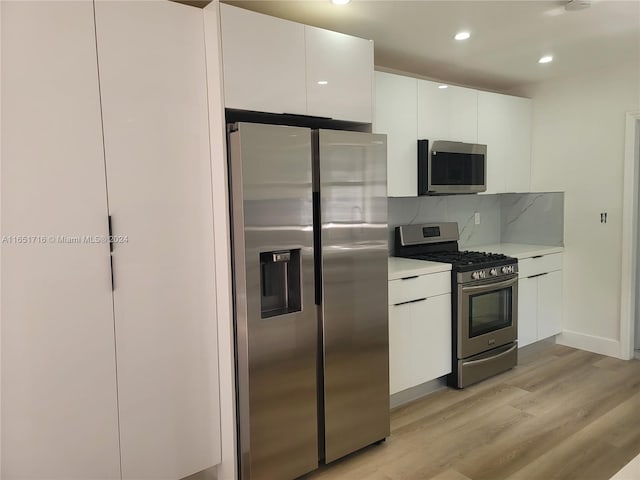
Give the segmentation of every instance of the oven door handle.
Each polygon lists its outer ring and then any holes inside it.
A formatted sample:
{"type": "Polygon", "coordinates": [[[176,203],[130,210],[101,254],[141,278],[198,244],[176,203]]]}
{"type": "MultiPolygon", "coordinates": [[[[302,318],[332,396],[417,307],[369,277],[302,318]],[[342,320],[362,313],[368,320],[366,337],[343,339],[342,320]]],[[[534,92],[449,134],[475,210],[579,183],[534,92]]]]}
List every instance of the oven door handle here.
{"type": "Polygon", "coordinates": [[[508,280],[496,283],[490,283],[481,285],[473,286],[463,286],[462,291],[466,293],[471,293],[484,290],[495,290],[505,288],[517,283],[518,277],[516,276],[508,280]]]}
{"type": "Polygon", "coordinates": [[[517,342],[515,342],[513,346],[502,352],[496,355],[485,358],[463,362],[465,366],[477,365],[488,362],[493,361],[507,355],[512,352],[518,347],[517,342]]]}

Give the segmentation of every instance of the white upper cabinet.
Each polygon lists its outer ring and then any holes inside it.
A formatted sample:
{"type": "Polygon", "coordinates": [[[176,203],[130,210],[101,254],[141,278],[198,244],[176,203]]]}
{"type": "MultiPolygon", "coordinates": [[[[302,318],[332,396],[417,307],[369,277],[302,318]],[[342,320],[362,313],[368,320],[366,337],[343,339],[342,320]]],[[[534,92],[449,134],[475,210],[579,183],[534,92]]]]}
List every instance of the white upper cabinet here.
{"type": "Polygon", "coordinates": [[[229,108],[263,112],[308,115],[370,124],[372,120],[373,86],[373,45],[372,41],[276,18],[225,4],[220,4],[221,14],[225,107],[229,108]]]}
{"type": "MultiPolygon", "coordinates": [[[[225,104],[226,108],[278,113],[307,114],[305,68],[305,29],[304,25],[257,13],[225,4],[220,4],[221,16],[225,104]]],[[[333,54],[339,56],[338,51],[333,54]]]]}
{"type": "Polygon", "coordinates": [[[410,77],[380,72],[375,72],[375,112],[373,126],[374,132],[387,134],[387,182],[388,196],[397,197],[417,196],[417,107],[416,103],[418,79],[410,77]]]}
{"type": "Polygon", "coordinates": [[[368,123],[372,122],[373,66],[373,41],[305,25],[306,66],[307,115],[327,117],[357,122],[368,123]]]}
{"type": "Polygon", "coordinates": [[[417,97],[418,113],[418,139],[428,139],[430,147],[435,140],[456,141],[470,143],[477,143],[478,113],[478,91],[472,89],[454,86],[447,86],[447,88],[438,88],[444,84],[419,79],[417,97]]]}
{"type": "Polygon", "coordinates": [[[478,143],[487,145],[487,193],[526,192],[530,190],[531,136],[531,100],[523,98],[486,92],[479,92],[478,99],[478,143]]]}

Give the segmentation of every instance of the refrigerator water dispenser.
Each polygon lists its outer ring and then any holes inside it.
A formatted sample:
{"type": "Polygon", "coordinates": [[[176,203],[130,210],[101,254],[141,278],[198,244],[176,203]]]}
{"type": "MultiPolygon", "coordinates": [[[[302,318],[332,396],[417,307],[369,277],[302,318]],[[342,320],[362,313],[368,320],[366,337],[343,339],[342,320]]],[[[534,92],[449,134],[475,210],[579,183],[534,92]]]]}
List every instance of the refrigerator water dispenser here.
{"type": "Polygon", "coordinates": [[[299,311],[301,310],[300,254],[300,249],[260,252],[261,277],[261,318],[267,318],[299,311]]]}

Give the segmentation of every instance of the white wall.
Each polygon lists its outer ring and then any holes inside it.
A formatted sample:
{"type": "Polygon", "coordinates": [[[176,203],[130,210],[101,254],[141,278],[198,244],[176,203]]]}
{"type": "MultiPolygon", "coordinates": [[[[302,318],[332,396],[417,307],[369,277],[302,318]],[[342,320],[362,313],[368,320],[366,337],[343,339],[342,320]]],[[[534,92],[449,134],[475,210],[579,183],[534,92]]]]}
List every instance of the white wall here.
{"type": "Polygon", "coordinates": [[[640,108],[640,61],[634,65],[599,70],[528,86],[519,92],[533,98],[532,190],[565,191],[564,311],[562,343],[615,356],[619,355],[620,320],[619,315],[620,305],[622,188],[625,135],[625,113],[640,108]],[[608,223],[600,224],[600,212],[608,212],[608,223]]]}

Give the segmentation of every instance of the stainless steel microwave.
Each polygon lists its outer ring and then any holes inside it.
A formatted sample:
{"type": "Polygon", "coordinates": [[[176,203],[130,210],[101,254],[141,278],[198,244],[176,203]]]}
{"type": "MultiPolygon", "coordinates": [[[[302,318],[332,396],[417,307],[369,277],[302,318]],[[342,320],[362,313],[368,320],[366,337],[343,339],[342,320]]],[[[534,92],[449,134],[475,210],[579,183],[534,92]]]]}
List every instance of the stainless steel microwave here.
{"type": "Polygon", "coordinates": [[[486,191],[487,153],[487,146],[485,145],[446,141],[434,141],[429,150],[429,140],[418,140],[418,195],[447,194],[466,194],[482,192],[486,191]]]}

